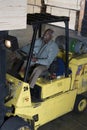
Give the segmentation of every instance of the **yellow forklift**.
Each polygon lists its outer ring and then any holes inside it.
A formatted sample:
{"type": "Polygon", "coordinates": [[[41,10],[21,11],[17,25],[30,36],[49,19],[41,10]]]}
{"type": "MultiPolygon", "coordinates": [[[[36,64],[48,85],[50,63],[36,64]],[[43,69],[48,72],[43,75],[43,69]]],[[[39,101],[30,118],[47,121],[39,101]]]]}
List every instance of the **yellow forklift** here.
{"type": "MultiPolygon", "coordinates": [[[[9,88],[9,92],[5,100],[5,106],[10,107],[12,111],[9,111],[5,114],[8,118],[4,123],[1,128],[1,130],[37,130],[38,128],[46,123],[51,121],[73,110],[78,113],[82,112],[86,109],[87,105],[87,98],[83,95],[87,90],[87,55],[86,53],[77,55],[73,54],[73,52],[69,52],[69,18],[67,17],[55,16],[48,14],[42,14],[37,13],[33,14],[28,14],[27,17],[27,23],[28,25],[32,25],[33,29],[33,35],[29,52],[25,55],[24,53],[23,60],[26,58],[27,62],[25,73],[23,78],[20,73],[18,71],[20,67],[17,65],[16,71],[12,71],[15,73],[11,73],[11,72],[6,74],[6,79],[7,87],[9,88]],[[55,22],[64,22],[65,24],[65,50],[63,51],[60,50],[60,55],[58,55],[58,58],[61,58],[64,62],[65,72],[64,70],[63,74],[59,75],[54,78],[49,78],[49,75],[39,77],[34,88],[34,89],[31,90],[28,82],[27,81],[30,67],[31,59],[37,34],[38,32],[39,37],[41,36],[42,24],[45,24],[52,23],[55,22]]],[[[23,50],[20,49],[19,53],[23,54],[23,50]]],[[[8,39],[9,47],[10,45],[10,39],[8,39]]]]}

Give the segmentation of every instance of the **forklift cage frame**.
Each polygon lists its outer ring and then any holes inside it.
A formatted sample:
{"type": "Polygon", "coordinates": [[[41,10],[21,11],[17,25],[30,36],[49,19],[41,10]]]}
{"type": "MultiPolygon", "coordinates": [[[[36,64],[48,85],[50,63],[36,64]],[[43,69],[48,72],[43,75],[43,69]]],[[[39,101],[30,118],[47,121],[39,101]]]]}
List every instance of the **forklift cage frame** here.
{"type": "Polygon", "coordinates": [[[26,68],[24,76],[24,81],[27,82],[27,78],[30,67],[31,60],[33,53],[33,51],[34,47],[37,34],[38,31],[38,36],[41,37],[42,28],[42,24],[47,24],[57,22],[64,22],[65,24],[65,53],[66,51],[65,58],[65,77],[68,77],[69,75],[68,69],[69,65],[68,67],[69,57],[68,55],[69,51],[69,17],[63,16],[55,16],[50,14],[44,13],[36,13],[32,14],[27,14],[27,23],[28,25],[32,25],[33,27],[33,34],[31,43],[29,53],[28,51],[28,56],[26,68]]]}

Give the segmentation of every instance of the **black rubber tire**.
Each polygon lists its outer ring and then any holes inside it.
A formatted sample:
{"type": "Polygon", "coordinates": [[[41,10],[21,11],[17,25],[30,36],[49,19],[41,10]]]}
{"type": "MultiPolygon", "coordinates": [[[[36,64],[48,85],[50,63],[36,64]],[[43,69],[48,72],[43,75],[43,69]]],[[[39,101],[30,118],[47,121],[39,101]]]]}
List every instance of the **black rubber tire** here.
{"type": "Polygon", "coordinates": [[[86,97],[82,95],[78,95],[76,98],[75,104],[74,107],[74,112],[78,113],[82,113],[84,110],[85,112],[85,110],[87,107],[87,98],[86,97]],[[82,108],[81,109],[81,107],[82,107],[82,108]]]}
{"type": "Polygon", "coordinates": [[[26,126],[30,129],[28,130],[32,130],[29,124],[26,122],[21,118],[17,116],[13,117],[12,117],[7,120],[2,126],[0,130],[17,130],[22,127],[25,126],[26,126]]]}

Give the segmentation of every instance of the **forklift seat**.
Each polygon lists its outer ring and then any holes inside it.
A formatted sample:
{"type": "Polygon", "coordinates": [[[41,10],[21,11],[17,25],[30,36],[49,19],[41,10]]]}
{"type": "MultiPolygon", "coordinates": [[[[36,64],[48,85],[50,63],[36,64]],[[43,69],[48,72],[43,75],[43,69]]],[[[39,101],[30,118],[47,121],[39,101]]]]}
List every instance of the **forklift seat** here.
{"type": "Polygon", "coordinates": [[[65,64],[62,58],[56,57],[55,59],[50,66],[48,70],[50,74],[54,74],[53,73],[57,75],[55,76],[61,76],[65,74],[65,64]]]}
{"type": "Polygon", "coordinates": [[[62,58],[56,57],[48,69],[48,70],[45,71],[39,76],[42,77],[46,78],[50,75],[51,76],[55,74],[57,76],[61,76],[65,74],[65,64],[62,58]]]}

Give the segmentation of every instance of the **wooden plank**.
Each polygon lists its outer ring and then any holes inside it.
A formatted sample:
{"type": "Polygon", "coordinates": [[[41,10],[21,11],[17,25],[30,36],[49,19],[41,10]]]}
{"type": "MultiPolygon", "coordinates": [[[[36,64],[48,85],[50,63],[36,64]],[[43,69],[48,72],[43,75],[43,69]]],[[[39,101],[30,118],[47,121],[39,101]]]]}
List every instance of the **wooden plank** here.
{"type": "Polygon", "coordinates": [[[80,10],[80,1],[82,0],[70,0],[72,1],[68,0],[62,0],[64,1],[60,0],[45,0],[45,4],[49,5],[54,6],[65,8],[77,10],[80,10]]]}
{"type": "Polygon", "coordinates": [[[0,30],[10,30],[21,29],[26,28],[26,17],[24,16],[25,17],[21,16],[23,17],[17,17],[10,18],[8,19],[7,17],[8,20],[5,19],[7,18],[0,18],[0,30]],[[19,21],[19,19],[20,19],[20,20],[19,21]],[[24,25],[24,23],[25,23],[25,24],[24,25]]]}
{"type": "Polygon", "coordinates": [[[52,13],[52,15],[63,16],[69,16],[69,10],[67,9],[60,8],[52,7],[51,15],[52,13]]]}
{"type": "Polygon", "coordinates": [[[27,5],[27,13],[40,13],[40,9],[41,11],[40,7],[41,8],[40,6],[32,5],[27,5]]]}
{"type": "Polygon", "coordinates": [[[82,21],[84,16],[85,2],[85,0],[82,0],[80,4],[81,6],[79,18],[78,29],[78,34],[80,34],[82,25],[82,21]]]}
{"type": "Polygon", "coordinates": [[[34,13],[34,6],[32,5],[27,5],[27,13],[34,13]]]}
{"type": "MultiPolygon", "coordinates": [[[[66,16],[70,17],[69,25],[69,29],[75,30],[76,28],[76,17],[77,11],[68,9],[60,8],[53,7],[47,6],[47,12],[53,14],[51,15],[62,16],[66,16]]],[[[53,23],[51,24],[57,26],[61,27],[65,27],[65,26],[64,22],[59,22],[55,23],[53,23]]]]}
{"type": "Polygon", "coordinates": [[[41,0],[27,0],[27,3],[30,4],[41,6],[41,0]]]}
{"type": "Polygon", "coordinates": [[[26,11],[27,13],[26,9],[27,5],[27,1],[25,0],[20,1],[22,0],[11,0],[7,1],[9,0],[3,1],[5,0],[0,0],[0,30],[8,30],[19,29],[26,28],[26,11]]]}
{"type": "MultiPolygon", "coordinates": [[[[48,7],[48,11],[52,11],[47,13],[51,13],[52,15],[61,16],[69,16],[69,10],[67,9],[60,8],[52,7],[48,6],[47,9],[48,7]]],[[[64,22],[57,22],[55,23],[50,23],[53,25],[61,27],[65,27],[65,26],[64,22]]]]}
{"type": "Polygon", "coordinates": [[[77,11],[71,10],[70,11],[70,16],[69,14],[70,19],[69,24],[69,29],[76,30],[76,21],[77,11]]]}
{"type": "Polygon", "coordinates": [[[52,13],[52,7],[51,6],[47,6],[46,12],[48,13],[52,13]]]}
{"type": "Polygon", "coordinates": [[[77,0],[77,4],[80,8],[82,0],[77,0]]]}
{"type": "Polygon", "coordinates": [[[27,0],[27,3],[30,4],[35,4],[35,0],[27,0]]]}
{"type": "Polygon", "coordinates": [[[35,0],[35,4],[41,6],[41,0],[35,0]]]}
{"type": "Polygon", "coordinates": [[[34,6],[34,13],[40,13],[41,9],[41,7],[39,6],[34,6]]]}

